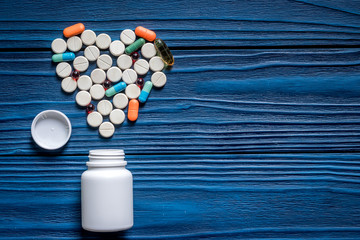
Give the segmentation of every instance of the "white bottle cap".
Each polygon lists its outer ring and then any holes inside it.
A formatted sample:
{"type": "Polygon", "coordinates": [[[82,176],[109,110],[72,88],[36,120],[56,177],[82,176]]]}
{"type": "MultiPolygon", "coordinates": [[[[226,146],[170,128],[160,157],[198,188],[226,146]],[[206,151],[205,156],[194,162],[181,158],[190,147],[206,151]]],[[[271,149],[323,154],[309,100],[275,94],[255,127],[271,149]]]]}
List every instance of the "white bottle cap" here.
{"type": "Polygon", "coordinates": [[[55,150],[60,148],[64,146],[68,141],[71,135],[72,130],[70,121],[66,115],[59,111],[55,110],[47,110],[38,114],[34,119],[32,123],[31,129],[31,133],[32,137],[38,146],[44,149],[51,150],[55,150]]]}

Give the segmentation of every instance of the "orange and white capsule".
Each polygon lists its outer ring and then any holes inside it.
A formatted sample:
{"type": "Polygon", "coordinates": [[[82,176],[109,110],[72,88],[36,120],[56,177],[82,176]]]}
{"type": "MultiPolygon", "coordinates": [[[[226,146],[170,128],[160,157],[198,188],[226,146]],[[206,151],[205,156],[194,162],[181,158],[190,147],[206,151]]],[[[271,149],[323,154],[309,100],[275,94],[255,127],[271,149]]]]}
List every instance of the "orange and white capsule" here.
{"type": "Polygon", "coordinates": [[[133,99],[129,101],[128,110],[128,119],[131,121],[136,121],[138,117],[139,104],[138,100],[134,99],[133,99]]]}
{"type": "Polygon", "coordinates": [[[155,32],[141,26],[138,26],[135,30],[135,34],[139,37],[143,38],[148,41],[152,41],[151,42],[155,40],[156,38],[156,34],[155,32]]]}
{"type": "Polygon", "coordinates": [[[85,28],[84,24],[80,23],[77,23],[77,24],[70,26],[64,29],[63,32],[64,36],[68,38],[73,36],[81,34],[83,31],[84,33],[85,28]]]}

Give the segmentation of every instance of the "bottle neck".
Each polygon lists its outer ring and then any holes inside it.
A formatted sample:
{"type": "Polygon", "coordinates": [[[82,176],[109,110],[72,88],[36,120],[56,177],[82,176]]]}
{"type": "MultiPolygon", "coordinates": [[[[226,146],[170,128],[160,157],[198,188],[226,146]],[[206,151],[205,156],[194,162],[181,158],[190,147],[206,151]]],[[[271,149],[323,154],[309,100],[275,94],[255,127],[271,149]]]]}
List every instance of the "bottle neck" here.
{"type": "Polygon", "coordinates": [[[120,167],[124,168],[127,164],[127,162],[123,159],[125,159],[125,155],[123,150],[107,149],[102,149],[100,150],[91,150],[89,153],[89,161],[85,164],[90,168],[96,168],[100,167],[102,168],[107,167],[105,168],[114,167],[120,167]]]}

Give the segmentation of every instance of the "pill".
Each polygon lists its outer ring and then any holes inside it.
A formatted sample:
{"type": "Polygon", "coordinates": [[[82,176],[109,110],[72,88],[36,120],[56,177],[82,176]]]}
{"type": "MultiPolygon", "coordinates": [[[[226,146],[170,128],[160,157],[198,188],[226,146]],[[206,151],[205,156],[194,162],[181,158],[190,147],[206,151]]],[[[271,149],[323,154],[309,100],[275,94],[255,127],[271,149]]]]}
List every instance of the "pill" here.
{"type": "Polygon", "coordinates": [[[126,29],[122,31],[120,35],[120,39],[124,44],[128,45],[132,44],[135,41],[136,37],[134,31],[133,31],[130,29],[126,29]]]}
{"type": "Polygon", "coordinates": [[[146,60],[142,59],[139,60],[134,63],[134,69],[138,75],[144,75],[148,72],[149,68],[149,64],[146,60]]]}
{"type": "Polygon", "coordinates": [[[96,127],[100,126],[103,121],[103,117],[102,116],[99,112],[94,111],[90,113],[89,113],[87,117],[87,123],[92,127],[96,127]]]}
{"type": "Polygon", "coordinates": [[[141,49],[141,53],[143,57],[149,59],[155,56],[156,54],[156,50],[153,44],[151,43],[147,43],[143,45],[141,49]]]}
{"type": "Polygon", "coordinates": [[[98,103],[97,107],[97,111],[104,116],[105,116],[109,115],[112,110],[113,110],[113,106],[111,102],[107,100],[102,100],[98,103]]]}
{"type": "Polygon", "coordinates": [[[75,54],[71,52],[67,52],[63,53],[55,54],[52,56],[52,61],[55,62],[70,61],[74,60],[75,56],[75,54]]]}
{"type": "Polygon", "coordinates": [[[131,121],[136,121],[138,117],[139,104],[138,100],[134,99],[133,99],[129,101],[128,112],[128,119],[131,121]]]}
{"type": "Polygon", "coordinates": [[[105,90],[105,91],[110,88],[111,88],[112,84],[113,83],[109,80],[105,80],[102,85],[103,85],[103,86],[105,90]]]}
{"type": "Polygon", "coordinates": [[[70,51],[75,52],[79,51],[80,50],[82,46],[82,42],[80,38],[76,36],[74,36],[70,38],[67,41],[67,46],[70,51]]]}
{"type": "Polygon", "coordinates": [[[108,49],[111,43],[111,39],[109,35],[104,33],[103,33],[99,35],[98,35],[96,39],[96,44],[98,48],[103,50],[108,49]]]}
{"type": "Polygon", "coordinates": [[[80,76],[80,72],[79,71],[75,69],[71,74],[72,79],[77,81],[78,80],[80,76]]]}
{"type": "Polygon", "coordinates": [[[81,35],[81,39],[84,45],[93,45],[95,43],[96,39],[96,35],[94,31],[90,30],[85,30],[81,35]]]}
{"type": "Polygon", "coordinates": [[[124,82],[120,82],[118,83],[112,87],[108,89],[107,89],[105,93],[107,97],[110,97],[122,91],[126,88],[127,84],[124,82]]]}
{"type": "Polygon", "coordinates": [[[71,93],[75,91],[77,87],[77,82],[70,77],[67,77],[63,79],[61,83],[61,87],[63,90],[64,91],[68,93],[71,93]]]}
{"type": "Polygon", "coordinates": [[[127,54],[131,54],[131,53],[136,51],[140,48],[145,44],[145,40],[142,38],[140,38],[133,43],[127,47],[126,46],[125,53],[127,54]]]}
{"type": "Polygon", "coordinates": [[[89,61],[83,56],[79,56],[74,59],[73,64],[74,68],[80,72],[83,72],[87,70],[89,66],[89,61]]]}
{"type": "Polygon", "coordinates": [[[74,25],[68,27],[63,30],[63,33],[65,37],[69,38],[73,36],[77,35],[81,33],[85,30],[85,26],[82,23],[78,23],[74,25]]]}
{"type": "Polygon", "coordinates": [[[137,79],[137,73],[132,69],[126,69],[123,73],[122,78],[125,83],[130,84],[135,83],[137,79]]]}
{"type": "Polygon", "coordinates": [[[106,77],[106,75],[105,71],[99,68],[97,68],[92,71],[90,76],[91,76],[92,81],[96,84],[101,84],[105,81],[106,77]]]}
{"type": "Polygon", "coordinates": [[[58,38],[54,40],[53,41],[51,45],[52,51],[55,53],[61,53],[65,52],[67,48],[67,44],[66,43],[63,39],[59,38],[58,38]]]}
{"type": "Polygon", "coordinates": [[[85,91],[79,91],[76,95],[76,102],[79,106],[83,106],[84,107],[88,105],[89,103],[90,105],[91,100],[91,96],[89,92],[85,91]]]}
{"type": "Polygon", "coordinates": [[[114,109],[110,114],[109,118],[112,123],[116,125],[122,124],[124,122],[125,118],[125,112],[124,114],[123,110],[118,109],[114,109]]]}
{"type": "Polygon", "coordinates": [[[107,70],[106,76],[107,74],[107,79],[114,83],[114,82],[118,82],[121,79],[122,75],[122,70],[121,72],[120,68],[114,66],[107,70]]]}
{"type": "Polygon", "coordinates": [[[108,122],[104,122],[100,125],[99,130],[99,132],[101,136],[105,138],[109,138],[113,136],[115,129],[114,125],[112,123],[108,122]]]}
{"type": "Polygon", "coordinates": [[[154,86],[159,88],[164,86],[166,83],[167,79],[166,75],[162,72],[157,72],[153,73],[151,77],[151,81],[153,85],[154,86]]]}
{"type": "Polygon", "coordinates": [[[145,39],[151,42],[155,40],[156,36],[155,32],[141,26],[138,26],[135,30],[135,34],[140,37],[145,39]]]}
{"type": "Polygon", "coordinates": [[[111,43],[109,48],[110,52],[112,55],[117,57],[124,53],[125,47],[125,46],[121,41],[117,40],[111,43]]]}
{"type": "Polygon", "coordinates": [[[124,109],[128,104],[128,98],[125,94],[121,93],[116,94],[113,98],[113,103],[114,107],[121,109],[124,109]]]}
{"type": "Polygon", "coordinates": [[[72,69],[71,65],[65,62],[63,62],[59,63],[56,67],[56,72],[59,77],[64,78],[70,76],[72,69]]]}
{"type": "Polygon", "coordinates": [[[147,100],[153,85],[151,81],[146,81],[142,90],[139,97],[139,101],[142,103],[145,103],[147,100]]]}
{"type": "Polygon", "coordinates": [[[159,39],[155,39],[154,44],[156,50],[158,55],[162,58],[167,65],[172,66],[174,63],[174,59],[172,54],[170,50],[167,46],[165,42],[163,40],[159,39]]]}
{"type": "Polygon", "coordinates": [[[132,66],[132,61],[131,57],[125,54],[124,54],[120,56],[119,56],[117,60],[117,64],[119,68],[123,70],[128,69],[132,66]]]}
{"type": "Polygon", "coordinates": [[[131,84],[126,87],[125,92],[126,96],[130,99],[135,99],[139,97],[141,91],[139,87],[135,84],[131,84]]]}
{"type": "Polygon", "coordinates": [[[90,93],[92,98],[95,100],[99,100],[103,98],[105,94],[105,90],[102,85],[98,84],[94,84],[90,89],[90,93]]]}
{"type": "Polygon", "coordinates": [[[133,63],[137,61],[140,57],[140,54],[137,52],[133,52],[131,55],[131,57],[133,61],[133,63]]]}
{"type": "Polygon", "coordinates": [[[77,85],[80,90],[84,90],[86,91],[90,89],[93,83],[90,77],[86,75],[82,75],[77,81],[77,85]]]}
{"type": "Polygon", "coordinates": [[[97,66],[101,69],[105,70],[109,69],[112,65],[112,59],[109,55],[105,54],[103,54],[99,56],[97,60],[97,66]]]}
{"type": "Polygon", "coordinates": [[[165,65],[163,61],[160,57],[156,56],[155,56],[150,59],[149,64],[150,68],[153,72],[162,71],[165,65]]]}
{"type": "Polygon", "coordinates": [[[136,84],[141,90],[143,88],[144,84],[145,83],[143,78],[139,78],[136,80],[136,84]]]}
{"type": "Polygon", "coordinates": [[[88,114],[94,111],[95,109],[95,105],[90,103],[90,105],[89,103],[86,107],[86,113],[88,114]]]}
{"type": "Polygon", "coordinates": [[[89,61],[93,61],[97,60],[97,59],[100,55],[100,50],[95,46],[89,46],[87,47],[86,47],[84,51],[84,55],[89,61]]]}

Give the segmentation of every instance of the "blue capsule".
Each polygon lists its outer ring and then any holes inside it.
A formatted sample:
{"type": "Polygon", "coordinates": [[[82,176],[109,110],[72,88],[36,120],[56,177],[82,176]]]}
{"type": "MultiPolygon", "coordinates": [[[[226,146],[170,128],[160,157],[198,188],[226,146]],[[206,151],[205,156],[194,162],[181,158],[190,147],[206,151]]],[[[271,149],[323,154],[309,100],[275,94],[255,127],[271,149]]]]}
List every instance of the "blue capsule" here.
{"type": "Polygon", "coordinates": [[[64,53],[54,54],[52,57],[52,61],[54,62],[71,61],[75,59],[75,54],[72,52],[68,52],[64,53]]]}
{"type": "Polygon", "coordinates": [[[122,91],[126,88],[127,84],[125,82],[121,82],[117,84],[110,88],[105,91],[106,96],[109,97],[110,97],[122,91]]]}
{"type": "Polygon", "coordinates": [[[139,97],[139,101],[142,103],[145,103],[146,102],[151,90],[153,85],[151,81],[146,81],[142,90],[139,97]]]}

